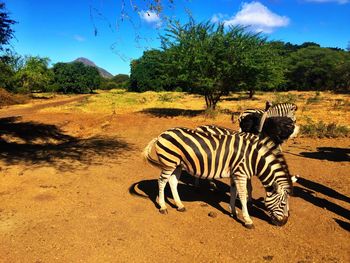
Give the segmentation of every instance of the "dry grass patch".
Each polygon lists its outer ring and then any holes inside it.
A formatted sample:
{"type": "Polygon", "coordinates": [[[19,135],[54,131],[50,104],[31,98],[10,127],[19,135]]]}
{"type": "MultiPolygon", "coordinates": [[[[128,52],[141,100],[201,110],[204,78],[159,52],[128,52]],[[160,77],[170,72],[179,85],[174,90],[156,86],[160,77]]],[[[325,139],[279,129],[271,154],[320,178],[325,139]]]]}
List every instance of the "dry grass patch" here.
{"type": "Polygon", "coordinates": [[[18,94],[14,94],[9,92],[2,88],[0,88],[0,107],[9,105],[20,104],[26,103],[29,99],[29,97],[25,95],[18,94]]]}
{"type": "Polygon", "coordinates": [[[159,117],[178,117],[201,119],[209,119],[226,122],[230,120],[232,113],[239,113],[248,108],[255,108],[264,109],[266,101],[271,101],[275,103],[288,102],[298,104],[297,119],[299,124],[307,125],[309,119],[316,123],[322,120],[324,124],[334,123],[337,125],[348,126],[349,122],[347,113],[350,109],[349,95],[343,94],[335,94],[328,92],[301,92],[295,91],[274,93],[276,92],[258,92],[252,101],[245,92],[232,93],[228,96],[224,96],[221,101],[217,104],[217,112],[211,112],[205,111],[206,107],[203,96],[179,92],[149,92],[140,93],[128,92],[124,90],[117,89],[109,91],[101,91],[94,95],[89,97],[78,103],[77,102],[58,107],[49,108],[44,111],[52,112],[78,112],[93,113],[110,114],[114,113],[119,114],[143,112],[144,113],[153,113],[158,112],[159,117]]]}

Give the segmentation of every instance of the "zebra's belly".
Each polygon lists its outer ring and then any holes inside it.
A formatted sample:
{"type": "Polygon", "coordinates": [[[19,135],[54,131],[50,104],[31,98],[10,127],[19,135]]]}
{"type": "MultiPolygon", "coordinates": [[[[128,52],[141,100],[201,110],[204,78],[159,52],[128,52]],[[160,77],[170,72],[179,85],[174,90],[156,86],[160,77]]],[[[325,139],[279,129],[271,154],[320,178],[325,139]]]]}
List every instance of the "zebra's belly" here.
{"type": "Polygon", "coordinates": [[[229,167],[227,167],[223,169],[214,169],[202,171],[197,171],[189,170],[185,165],[181,164],[182,169],[192,176],[204,179],[222,178],[226,178],[230,177],[231,173],[229,167]]]}

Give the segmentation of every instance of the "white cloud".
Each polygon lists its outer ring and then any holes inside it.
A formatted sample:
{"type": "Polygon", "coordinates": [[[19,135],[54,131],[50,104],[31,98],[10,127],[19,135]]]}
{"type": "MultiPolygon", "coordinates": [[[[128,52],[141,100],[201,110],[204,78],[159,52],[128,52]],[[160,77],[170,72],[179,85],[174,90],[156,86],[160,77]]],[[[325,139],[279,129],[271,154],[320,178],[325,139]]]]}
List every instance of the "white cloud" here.
{"type": "Polygon", "coordinates": [[[339,4],[345,4],[350,2],[349,0],[307,0],[305,1],[309,2],[324,3],[335,2],[339,4]]]}
{"type": "Polygon", "coordinates": [[[86,40],[85,37],[84,37],[80,35],[74,35],[73,37],[76,41],[80,42],[84,42],[86,40]]]}
{"type": "Polygon", "coordinates": [[[159,15],[155,12],[150,10],[144,11],[143,10],[139,12],[139,15],[142,20],[149,24],[156,25],[154,26],[160,27],[162,25],[162,21],[159,15]]]}
{"type": "Polygon", "coordinates": [[[211,19],[212,24],[213,23],[217,23],[223,20],[228,17],[228,16],[224,14],[218,13],[219,14],[214,14],[211,19]]]}
{"type": "Polygon", "coordinates": [[[286,27],[289,23],[289,18],[285,16],[281,16],[276,14],[271,11],[265,6],[259,2],[252,2],[250,3],[244,3],[240,11],[236,15],[229,19],[223,21],[225,26],[234,25],[238,25],[249,26],[253,31],[260,32],[269,33],[273,32],[276,28],[281,27],[286,27]]]}

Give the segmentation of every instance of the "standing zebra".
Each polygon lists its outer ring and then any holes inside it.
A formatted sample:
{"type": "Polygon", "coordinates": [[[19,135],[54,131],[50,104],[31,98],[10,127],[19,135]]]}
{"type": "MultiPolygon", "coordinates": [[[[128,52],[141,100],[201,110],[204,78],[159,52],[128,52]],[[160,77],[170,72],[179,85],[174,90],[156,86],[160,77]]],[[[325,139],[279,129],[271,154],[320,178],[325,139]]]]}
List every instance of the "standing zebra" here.
{"type": "Polygon", "coordinates": [[[253,223],[249,215],[247,207],[247,180],[256,174],[266,190],[265,204],[271,219],[274,224],[281,226],[287,222],[289,215],[288,197],[292,190],[292,184],[287,165],[283,156],[272,141],[268,137],[260,140],[258,136],[251,134],[218,135],[205,133],[185,128],[173,128],[162,133],[148,144],[144,150],[143,155],[149,163],[161,169],[161,174],[158,180],[160,213],[167,213],[164,196],[164,189],[168,180],[178,211],[185,211],[177,190],[177,186],[182,168],[193,176],[210,179],[227,177],[231,178],[231,194],[230,203],[232,212],[235,213],[236,189],[242,205],[242,213],[245,226],[249,228],[253,227],[253,223]],[[236,188],[232,187],[235,183],[236,188]]]}
{"type": "Polygon", "coordinates": [[[253,133],[256,134],[262,134],[269,137],[277,144],[281,144],[289,138],[295,137],[299,130],[299,127],[295,124],[296,120],[295,116],[295,112],[297,109],[297,105],[290,103],[282,103],[271,106],[265,108],[268,110],[253,109],[249,109],[241,113],[238,119],[240,127],[240,131],[253,133]]]}

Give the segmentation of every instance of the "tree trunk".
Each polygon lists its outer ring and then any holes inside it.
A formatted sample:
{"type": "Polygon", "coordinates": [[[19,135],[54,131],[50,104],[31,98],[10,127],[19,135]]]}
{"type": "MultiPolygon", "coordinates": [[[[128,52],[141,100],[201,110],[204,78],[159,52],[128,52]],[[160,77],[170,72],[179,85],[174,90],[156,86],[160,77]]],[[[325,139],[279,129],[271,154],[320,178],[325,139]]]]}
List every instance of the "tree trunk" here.
{"type": "Polygon", "coordinates": [[[249,92],[249,99],[252,99],[255,93],[256,92],[252,89],[250,89],[249,92]]]}

